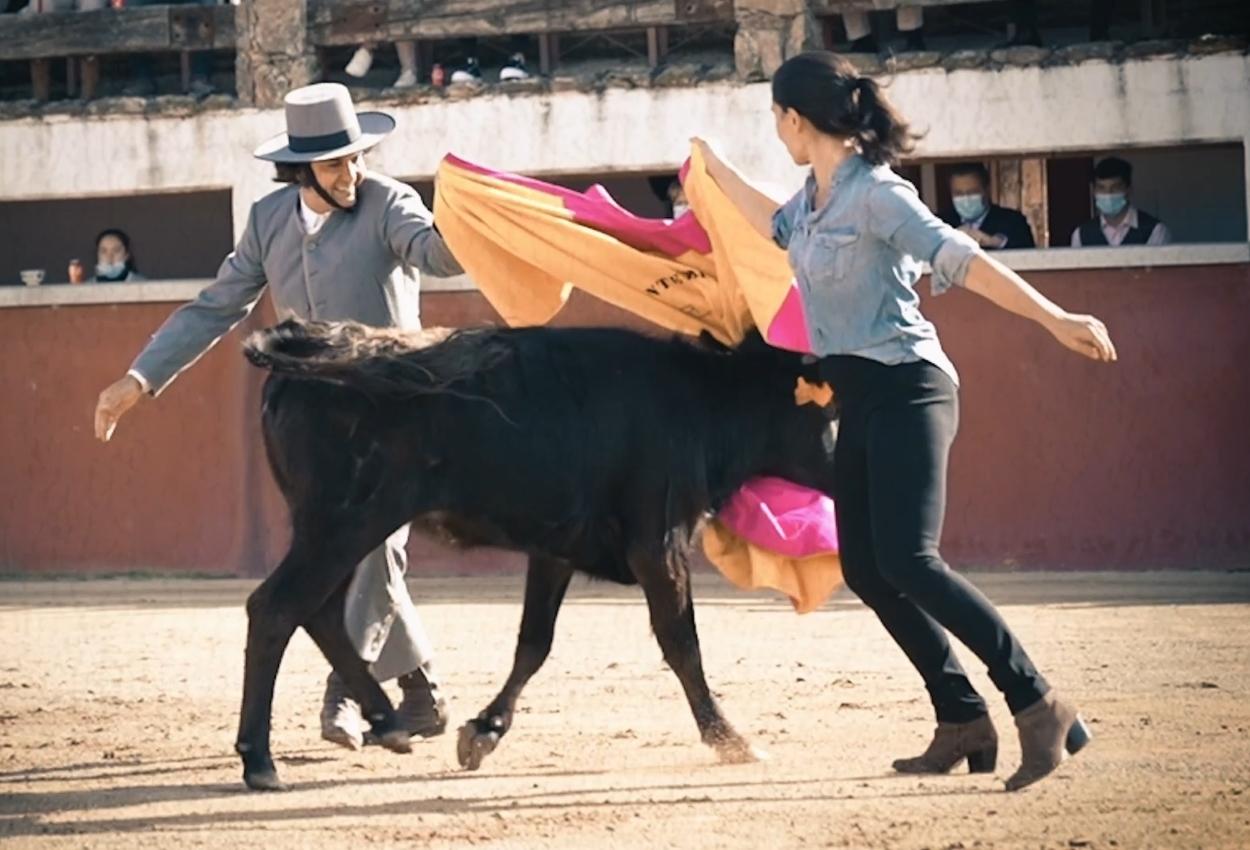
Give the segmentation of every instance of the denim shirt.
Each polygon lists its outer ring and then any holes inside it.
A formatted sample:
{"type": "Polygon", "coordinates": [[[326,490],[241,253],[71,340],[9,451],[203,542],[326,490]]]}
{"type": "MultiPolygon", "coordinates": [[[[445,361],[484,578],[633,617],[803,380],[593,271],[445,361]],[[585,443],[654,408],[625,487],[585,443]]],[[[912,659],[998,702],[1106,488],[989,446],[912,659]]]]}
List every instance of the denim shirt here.
{"type": "Polygon", "coordinates": [[[826,205],[813,212],[811,201],[816,191],[815,177],[809,176],[804,188],[775,213],[772,237],[788,254],[803,300],[814,355],[853,355],[892,365],[924,360],[943,370],[958,385],[958,373],[942,348],[932,323],[921,314],[915,286],[927,261],[932,269],[932,293],[941,294],[953,284],[962,284],[977,247],[975,241],[938,219],[920,200],[914,186],[885,166],[872,166],[855,154],[838,167],[826,205]]]}

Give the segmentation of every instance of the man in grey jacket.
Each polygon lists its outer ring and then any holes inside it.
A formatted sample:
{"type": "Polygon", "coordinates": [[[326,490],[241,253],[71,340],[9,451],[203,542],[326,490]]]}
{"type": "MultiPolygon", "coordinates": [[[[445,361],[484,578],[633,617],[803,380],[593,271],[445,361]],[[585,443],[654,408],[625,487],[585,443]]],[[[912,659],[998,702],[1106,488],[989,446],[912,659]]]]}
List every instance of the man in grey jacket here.
{"type": "MultiPolygon", "coordinates": [[[[317,84],[292,91],[285,99],[287,131],[257,148],[256,157],[276,163],[279,181],[291,183],[254,203],[236,249],[223,262],[213,283],[169,317],[138,356],[125,376],[101,392],[95,414],[96,437],[107,442],[122,415],[147,395],[155,397],[253,310],[268,284],[279,318],[359,321],[373,326],[419,328],[419,271],[435,276],[453,276],[463,271],[432,224],[430,213],[412,187],[365,169],[362,154],[394,129],[394,119],[381,112],[356,113],[346,88],[337,84],[317,84]]],[[[432,651],[404,582],[408,526],[403,526],[357,567],[346,600],[345,622],[355,646],[380,682],[398,677],[404,696],[397,711],[410,732],[427,737],[445,731],[446,710],[430,666],[432,651]]],[[[323,738],[353,749],[365,743],[360,709],[334,672],[328,678],[321,719],[323,738]]]]}

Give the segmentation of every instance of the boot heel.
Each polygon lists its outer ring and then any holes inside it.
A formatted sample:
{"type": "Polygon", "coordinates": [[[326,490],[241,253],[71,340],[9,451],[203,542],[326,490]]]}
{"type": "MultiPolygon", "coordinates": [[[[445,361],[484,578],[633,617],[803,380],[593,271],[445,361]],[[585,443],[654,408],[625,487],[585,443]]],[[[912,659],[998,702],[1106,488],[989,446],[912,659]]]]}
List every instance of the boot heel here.
{"type": "Polygon", "coordinates": [[[969,773],[991,773],[995,770],[997,757],[997,745],[968,753],[967,758],[969,773]]]}
{"type": "Polygon", "coordinates": [[[1086,746],[1092,739],[1092,733],[1082,718],[1079,715],[1068,730],[1065,741],[1065,749],[1069,755],[1074,755],[1086,746]]]}

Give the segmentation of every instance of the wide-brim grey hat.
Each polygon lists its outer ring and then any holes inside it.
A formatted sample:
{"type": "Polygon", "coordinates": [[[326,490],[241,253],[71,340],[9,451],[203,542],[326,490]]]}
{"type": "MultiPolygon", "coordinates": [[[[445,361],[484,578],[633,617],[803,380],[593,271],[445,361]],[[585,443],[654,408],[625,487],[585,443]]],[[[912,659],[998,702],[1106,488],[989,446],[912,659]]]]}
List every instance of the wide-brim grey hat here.
{"type": "Polygon", "coordinates": [[[383,112],[356,112],[347,87],[337,83],[320,83],[292,90],[284,99],[287,131],[267,140],[254,150],[254,157],[280,163],[304,163],[333,159],[368,149],[378,143],[396,127],[394,118],[383,112]]]}

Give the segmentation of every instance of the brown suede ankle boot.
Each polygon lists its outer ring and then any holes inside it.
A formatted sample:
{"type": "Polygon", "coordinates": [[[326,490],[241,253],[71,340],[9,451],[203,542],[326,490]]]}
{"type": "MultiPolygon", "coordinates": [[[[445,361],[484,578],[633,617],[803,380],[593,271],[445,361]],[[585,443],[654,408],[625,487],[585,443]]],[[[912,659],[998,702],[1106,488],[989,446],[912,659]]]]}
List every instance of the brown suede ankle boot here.
{"type": "Polygon", "coordinates": [[[893,767],[897,772],[917,774],[949,772],[962,761],[967,759],[970,773],[987,773],[995,770],[998,741],[995,729],[989,717],[984,716],[966,723],[951,723],[939,722],[933,738],[925,752],[917,757],[894,760],[893,767]]]}
{"type": "Polygon", "coordinates": [[[1063,760],[1065,753],[1073,755],[1086,746],[1092,738],[1092,734],[1072,704],[1062,701],[1052,690],[1037,702],[1015,715],[1015,722],[1019,732],[1022,754],[1021,766],[1006,782],[1007,791],[1019,790],[1038,781],[1053,772],[1063,760]]]}

